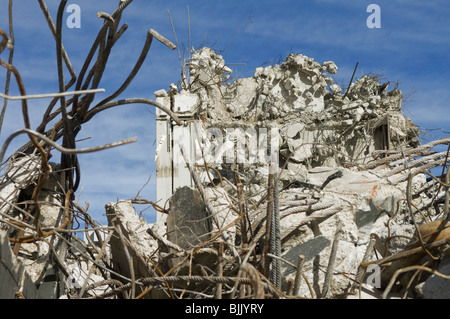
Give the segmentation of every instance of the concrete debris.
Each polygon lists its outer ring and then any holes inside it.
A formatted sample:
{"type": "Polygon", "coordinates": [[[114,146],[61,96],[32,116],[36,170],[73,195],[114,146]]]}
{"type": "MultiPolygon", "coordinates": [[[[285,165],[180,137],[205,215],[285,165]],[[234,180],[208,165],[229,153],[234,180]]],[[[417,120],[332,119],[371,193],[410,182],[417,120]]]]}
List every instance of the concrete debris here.
{"type": "MultiPolygon", "coordinates": [[[[267,234],[267,215],[271,207],[279,213],[280,222],[278,230],[281,241],[281,255],[273,257],[281,259],[282,290],[287,292],[295,278],[299,255],[303,255],[303,280],[293,295],[310,298],[323,297],[322,292],[328,284],[327,297],[344,298],[355,294],[355,278],[362,264],[376,266],[379,288],[384,290],[398,268],[381,266],[376,263],[377,258],[405,254],[416,231],[413,221],[418,225],[445,217],[433,208],[434,194],[443,197],[443,191],[435,180],[428,180],[419,169],[437,167],[444,164],[446,152],[436,153],[431,150],[438,144],[448,144],[449,138],[419,146],[419,129],[401,112],[402,94],[396,85],[390,90],[390,82],[380,83],[378,76],[365,76],[354,81],[345,91],[330,77],[339,70],[332,60],[321,63],[301,54],[290,54],[282,64],[258,68],[252,77],[228,81],[232,72],[226,65],[222,57],[207,47],[194,52],[191,61],[191,83],[176,94],[174,107],[190,111],[194,124],[188,124],[183,136],[189,136],[199,144],[189,149],[189,165],[196,167],[194,173],[201,177],[205,187],[203,198],[210,206],[218,206],[217,199],[224,200],[223,209],[235,208],[231,216],[236,217],[233,231],[236,247],[252,247],[256,256],[263,257],[267,234]],[[276,163],[278,173],[275,187],[278,191],[276,206],[270,199],[270,160],[276,163]],[[278,146],[277,158],[262,162],[254,153],[262,152],[271,153],[272,143],[278,146]],[[325,275],[332,253],[336,258],[331,284],[325,275]],[[332,252],[337,224],[343,225],[337,250],[332,252]],[[376,235],[372,252],[365,256],[371,235],[376,235]],[[260,129],[276,129],[276,136],[261,133],[260,129]],[[206,190],[226,192],[223,196],[211,196],[206,190]],[[238,216],[244,210],[247,227],[238,216]],[[183,96],[190,97],[191,102],[183,104],[183,96]],[[409,168],[418,169],[411,174],[409,168]]],[[[264,263],[255,256],[254,263],[264,275],[264,263]]],[[[157,189],[170,187],[166,180],[159,179],[157,189]]],[[[175,177],[180,173],[175,173],[185,163],[173,161],[175,177]]],[[[171,136],[170,132],[157,129],[157,136],[171,136]]],[[[175,158],[176,149],[169,153],[159,152],[168,158],[175,158]]],[[[192,180],[184,179],[185,185],[196,188],[192,180]]],[[[166,170],[165,164],[158,164],[158,173],[166,170]]],[[[365,284],[368,276],[359,277],[359,283],[365,284]]],[[[161,102],[169,107],[169,98],[161,98],[161,102]]],[[[409,289],[407,282],[395,289],[409,289]]],[[[191,200],[186,200],[183,207],[189,207],[191,200]]],[[[378,290],[377,297],[382,298],[382,290],[378,290]]],[[[160,115],[159,120],[164,121],[166,116],[160,115]]],[[[179,196],[177,190],[172,198],[179,196]]]]}
{"type": "MultiPolygon", "coordinates": [[[[150,235],[148,231],[150,227],[144,220],[140,219],[133,206],[131,201],[120,201],[116,203],[111,202],[106,204],[105,207],[108,219],[108,224],[114,231],[109,242],[111,251],[111,256],[112,268],[118,273],[133,280],[133,281],[152,276],[155,274],[152,267],[152,262],[147,253],[156,251],[158,247],[156,240],[150,235]]],[[[133,298],[138,294],[143,292],[142,287],[134,287],[132,291],[133,298]]],[[[159,296],[158,292],[149,294],[154,298],[159,296]]]]}
{"type": "Polygon", "coordinates": [[[338,68],[333,61],[318,62],[302,54],[290,54],[282,64],[257,68],[252,77],[231,80],[232,71],[221,56],[209,48],[202,48],[193,53],[188,63],[190,82],[155,92],[157,102],[178,116],[178,121],[158,108],[156,128],[157,203],[135,199],[106,203],[107,226],[91,220],[86,210],[73,202],[70,206],[60,186],[56,166],[39,194],[41,234],[29,218],[34,214],[32,194],[41,172],[39,156],[27,154],[10,160],[1,181],[0,222],[2,240],[2,250],[13,248],[13,253],[2,254],[2,266],[13,274],[3,295],[12,299],[19,290],[28,298],[39,295],[51,298],[401,298],[449,298],[449,231],[448,151],[436,151],[436,147],[450,145],[450,137],[420,145],[419,130],[402,112],[402,93],[397,87],[374,76],[363,76],[344,89],[333,80],[338,68]],[[158,211],[156,224],[149,224],[135,211],[135,204],[150,204],[158,211]],[[83,240],[68,234],[81,219],[87,224],[83,240]],[[444,175],[435,177],[424,171],[435,169],[444,175]],[[25,224],[32,236],[20,234],[25,224]],[[19,284],[21,274],[26,274],[26,284],[19,284]],[[42,284],[51,282],[51,286],[42,290],[42,284]],[[72,222],[63,224],[68,213],[72,222]]]}
{"type": "Polygon", "coordinates": [[[40,299],[40,296],[35,285],[25,270],[23,264],[19,261],[15,259],[9,245],[9,240],[4,232],[0,232],[0,256],[1,260],[0,265],[0,281],[2,284],[2,289],[0,289],[0,299],[11,299],[15,298],[40,299]]]}
{"type": "Polygon", "coordinates": [[[8,162],[8,166],[6,167],[5,172],[0,181],[1,185],[0,194],[1,198],[0,211],[3,214],[8,212],[13,206],[21,191],[28,188],[31,185],[32,181],[36,179],[39,173],[40,167],[39,156],[30,157],[26,156],[17,158],[16,160],[12,159],[8,162]]]}
{"type": "Polygon", "coordinates": [[[447,265],[438,267],[438,271],[440,275],[433,275],[424,282],[419,289],[423,290],[421,293],[424,299],[450,299],[450,286],[449,282],[450,272],[450,266],[448,263],[447,265]]]}
{"type": "MultiPolygon", "coordinates": [[[[177,244],[183,250],[189,250],[210,239],[212,232],[212,222],[207,211],[206,206],[197,190],[186,186],[178,189],[170,199],[170,209],[167,221],[167,236],[168,240],[177,244]]],[[[181,260],[181,258],[171,260],[171,267],[177,265],[181,260]]]]}
{"type": "Polygon", "coordinates": [[[332,61],[325,62],[321,65],[313,59],[300,54],[290,54],[282,64],[257,69],[251,78],[238,79],[231,83],[226,82],[231,71],[224,67],[225,63],[221,57],[211,53],[211,49],[205,48],[195,53],[192,58],[193,71],[197,76],[193,77],[190,92],[182,91],[181,96],[196,93],[200,100],[192,107],[194,114],[206,122],[209,127],[219,127],[225,123],[237,125],[253,125],[278,128],[283,139],[280,153],[288,162],[301,163],[309,168],[317,166],[342,166],[349,162],[366,162],[372,158],[368,155],[377,150],[388,150],[401,146],[418,146],[418,129],[410,120],[401,114],[402,93],[397,88],[389,92],[387,83],[380,84],[376,76],[365,76],[352,83],[346,94],[342,94],[341,89],[327,73],[334,74],[338,69],[332,61]],[[203,66],[200,77],[198,69],[199,64],[203,66]],[[326,145],[334,145],[332,150],[326,145]]]}
{"type": "Polygon", "coordinates": [[[120,201],[116,203],[107,203],[105,207],[108,219],[108,225],[114,228],[116,236],[112,236],[110,243],[111,251],[114,262],[114,267],[119,273],[126,274],[129,278],[132,271],[136,276],[145,277],[150,275],[148,268],[148,262],[144,257],[147,252],[154,251],[157,247],[157,243],[146,231],[150,227],[145,221],[140,220],[131,202],[129,201],[120,201]],[[134,269],[130,269],[129,260],[129,255],[133,257],[133,263],[134,269]],[[129,242],[128,253],[123,249],[124,242],[129,242]]]}
{"type": "MultiPolygon", "coordinates": [[[[42,298],[53,298],[57,297],[61,288],[57,281],[47,279],[60,276],[66,269],[61,272],[49,262],[56,251],[65,256],[68,247],[62,237],[53,237],[49,240],[38,241],[21,230],[21,226],[25,225],[34,202],[32,198],[37,183],[41,168],[38,155],[24,155],[9,159],[7,169],[1,181],[0,195],[1,201],[0,205],[1,219],[6,221],[10,218],[10,227],[5,227],[8,223],[0,225],[0,231],[9,236],[11,242],[14,254],[17,258],[17,262],[23,266],[29,279],[38,286],[37,291],[42,298]]],[[[64,197],[61,192],[60,178],[57,164],[50,163],[51,171],[42,188],[46,191],[38,193],[37,200],[39,204],[39,227],[44,237],[50,237],[54,230],[69,224],[69,217],[61,205],[64,201],[64,197]]]]}

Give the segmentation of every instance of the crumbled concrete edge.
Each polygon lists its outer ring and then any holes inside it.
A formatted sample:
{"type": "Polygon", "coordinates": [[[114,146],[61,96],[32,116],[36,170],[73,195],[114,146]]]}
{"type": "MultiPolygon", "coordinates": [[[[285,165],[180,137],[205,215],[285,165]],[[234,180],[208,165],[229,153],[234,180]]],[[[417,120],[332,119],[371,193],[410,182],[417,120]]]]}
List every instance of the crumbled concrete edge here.
{"type": "MultiPolygon", "coordinates": [[[[174,98],[175,107],[186,112],[186,104],[194,102],[191,110],[194,116],[201,119],[197,128],[202,138],[210,128],[218,128],[225,132],[226,127],[276,127],[280,132],[280,155],[287,163],[280,176],[280,189],[291,183],[307,186],[325,185],[327,178],[337,173],[342,174],[318,191],[299,186],[286,190],[280,196],[282,251],[288,262],[295,265],[298,252],[310,253],[304,265],[307,279],[319,293],[324,280],[324,268],[331,252],[331,245],[338,222],[344,225],[343,236],[339,243],[335,273],[355,276],[366,249],[370,234],[378,234],[376,246],[379,254],[395,254],[405,249],[414,236],[415,228],[404,217],[407,213],[404,203],[407,175],[399,162],[369,166],[398,147],[417,148],[419,130],[402,112],[402,94],[396,85],[390,90],[391,82],[379,83],[377,76],[364,76],[352,83],[345,92],[330,76],[339,70],[332,60],[321,64],[304,55],[290,54],[282,64],[256,69],[254,76],[229,81],[232,70],[227,67],[222,57],[209,48],[202,48],[194,53],[191,60],[191,82],[189,88],[184,88],[178,93],[172,90],[172,98],[161,90],[154,94],[167,102],[174,98]],[[317,223],[307,210],[295,212],[299,205],[317,205],[317,223]],[[329,245],[322,245],[321,238],[329,245]],[[326,147],[331,141],[333,148],[326,147]]],[[[243,163],[239,167],[250,194],[256,194],[267,187],[268,169],[263,165],[243,163]]],[[[355,288],[349,276],[338,275],[333,277],[332,296],[341,298],[355,288]]],[[[207,184],[214,184],[213,189],[222,189],[236,198],[236,187],[229,183],[218,187],[218,175],[213,182],[201,168],[196,170],[207,184]]],[[[215,167],[225,180],[235,184],[233,173],[235,166],[222,163],[215,167]]],[[[248,212],[252,223],[258,224],[264,216],[266,209],[263,203],[259,209],[248,212]]],[[[424,173],[413,177],[413,190],[417,193],[427,185],[424,173]]],[[[415,205],[423,207],[431,202],[422,192],[414,201],[415,205]]],[[[285,285],[293,279],[292,268],[283,264],[285,285]]],[[[298,294],[317,298],[316,294],[310,295],[310,286],[304,281],[298,294]]],[[[212,206],[217,198],[206,195],[206,200],[212,206]]],[[[202,140],[204,149],[211,148],[210,141],[202,140]]],[[[206,161],[210,167],[215,164],[206,155],[206,161]]],[[[234,142],[227,147],[234,148],[234,142]]],[[[221,147],[228,145],[216,144],[221,147]]]]}
{"type": "Polygon", "coordinates": [[[20,260],[17,260],[13,254],[9,244],[8,233],[0,229],[0,280],[1,284],[0,295],[0,299],[40,299],[40,296],[36,287],[30,277],[27,273],[24,266],[20,260]]]}
{"type": "MultiPolygon", "coordinates": [[[[409,220],[407,207],[404,202],[408,174],[403,164],[405,160],[416,170],[428,163],[437,163],[445,157],[444,153],[427,154],[436,144],[418,146],[418,128],[401,112],[402,92],[395,87],[389,92],[389,82],[379,84],[377,76],[366,76],[356,80],[345,93],[331,76],[339,70],[332,60],[320,63],[304,55],[290,54],[282,64],[257,69],[252,77],[229,82],[232,72],[221,56],[207,47],[195,52],[190,60],[191,84],[179,92],[174,84],[167,94],[164,89],[154,93],[164,103],[175,101],[175,112],[181,116],[197,116],[200,135],[213,126],[223,130],[229,127],[271,127],[279,130],[280,157],[286,164],[276,184],[279,190],[282,290],[287,292],[295,277],[295,267],[299,254],[305,255],[304,279],[295,295],[308,298],[321,297],[331,256],[338,223],[342,226],[327,298],[343,298],[356,295],[354,281],[372,234],[378,235],[374,246],[377,256],[388,256],[404,251],[415,239],[415,228],[409,220]],[[419,161],[414,158],[423,151],[427,156],[419,161]],[[401,145],[402,153],[395,153],[401,145]]],[[[232,265],[241,260],[237,250],[242,249],[238,205],[247,206],[252,239],[258,241],[263,237],[267,203],[261,195],[267,187],[269,172],[267,164],[244,164],[239,167],[240,179],[235,176],[235,166],[226,164],[214,166],[207,175],[203,167],[195,167],[192,172],[203,183],[201,187],[187,186],[176,189],[162,218],[152,225],[139,217],[130,200],[107,203],[105,207],[111,236],[103,256],[118,274],[134,280],[159,276],[170,269],[180,261],[186,262],[180,273],[204,274],[206,269],[215,269],[218,256],[216,250],[202,246],[210,240],[233,248],[222,257],[232,265]],[[194,231],[192,222],[208,220],[206,227],[196,229],[195,238],[200,240],[186,244],[181,238],[194,231]],[[211,216],[198,215],[190,216],[186,206],[203,214],[205,206],[211,216]],[[242,183],[245,201],[239,199],[238,181],[242,183]],[[181,196],[183,189],[193,196],[181,196]],[[189,258],[193,248],[196,257],[189,258]]],[[[35,298],[39,295],[32,288],[43,268],[35,267],[48,258],[49,248],[45,245],[23,244],[27,255],[14,260],[7,237],[1,241],[3,275],[10,284],[5,292],[9,297],[20,290],[19,277],[29,269],[21,292],[28,298],[35,298]]],[[[9,166],[0,195],[9,201],[0,203],[0,213],[8,213],[22,190],[30,185],[39,170],[31,157],[23,157],[9,166]]],[[[67,270],[77,274],[73,296],[69,286],[58,298],[78,297],[81,287],[94,286],[84,297],[113,296],[103,276],[89,271],[94,267],[91,262],[81,263],[76,258],[64,260],[67,270]]],[[[412,288],[418,298],[443,298],[450,281],[434,275],[412,288]]],[[[433,186],[424,174],[417,174],[412,180],[413,205],[426,208],[432,201],[433,186]]],[[[60,207],[50,205],[43,215],[45,226],[55,226],[60,207]]],[[[388,285],[394,271],[416,262],[405,263],[382,271],[382,287],[388,285]]],[[[381,291],[363,281],[364,298],[383,298],[381,291]]],[[[154,289],[149,298],[170,298],[168,292],[154,289]]],[[[447,275],[448,269],[442,255],[438,269],[447,275]]],[[[427,220],[418,218],[417,223],[426,225],[427,220]]],[[[212,142],[204,138],[203,147],[212,142]]],[[[160,140],[156,150],[163,150],[160,140]]],[[[373,261],[376,257],[373,253],[368,260],[373,261]]],[[[388,297],[399,297],[395,292],[388,297]]],[[[143,292],[138,286],[136,293],[143,292]]]]}

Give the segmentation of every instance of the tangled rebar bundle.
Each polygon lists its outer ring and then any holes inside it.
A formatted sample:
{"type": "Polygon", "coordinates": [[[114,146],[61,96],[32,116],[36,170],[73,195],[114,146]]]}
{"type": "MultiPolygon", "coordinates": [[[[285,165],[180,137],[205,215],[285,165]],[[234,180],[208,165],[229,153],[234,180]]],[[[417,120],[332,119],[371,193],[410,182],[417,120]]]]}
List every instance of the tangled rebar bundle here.
{"type": "Polygon", "coordinates": [[[0,153],[3,175],[0,186],[1,194],[0,208],[2,229],[6,227],[9,239],[13,246],[15,256],[30,253],[25,246],[35,243],[46,242],[50,248],[43,255],[48,259],[33,278],[37,287],[41,283],[51,262],[56,261],[62,273],[61,281],[71,275],[64,263],[73,241],[85,245],[75,236],[76,232],[89,230],[97,232],[105,227],[95,224],[87,212],[74,201],[74,195],[78,188],[81,177],[81,170],[76,154],[99,151],[133,142],[136,138],[130,138],[96,147],[80,149],[76,147],[75,139],[80,129],[80,125],[90,120],[100,112],[115,106],[129,104],[146,104],[160,108],[179,123],[177,116],[155,101],[143,98],[115,100],[130,84],[145,60],[154,37],[169,48],[174,49],[174,45],[154,30],[150,29],[140,55],[125,81],[117,90],[99,103],[93,103],[95,94],[104,90],[99,87],[109,56],[115,44],[123,35],[127,28],[127,23],[120,25],[122,12],[132,1],[120,1],[119,7],[110,15],[100,11],[97,16],[105,21],[86,58],[82,68],[78,75],[74,70],[62,43],[62,21],[67,1],[61,1],[58,8],[55,24],[44,1],[39,0],[40,7],[56,43],[59,92],[54,94],[27,95],[19,70],[13,65],[14,47],[13,16],[13,0],[9,4],[9,34],[1,29],[0,53],[9,48],[9,57],[8,62],[1,59],[0,64],[7,72],[5,91],[1,96],[3,100],[0,122],[1,127],[9,100],[21,100],[24,128],[15,132],[6,138],[0,153]],[[42,121],[35,130],[30,127],[28,107],[30,99],[53,97],[43,116],[42,121]],[[13,139],[21,134],[26,134],[30,141],[18,149],[4,163],[6,150],[13,139]],[[8,96],[11,78],[16,80],[20,93],[18,97],[8,96]],[[61,152],[60,163],[49,163],[53,152],[61,152]],[[70,72],[70,80],[66,83],[64,77],[64,66],[70,72]],[[86,226],[85,230],[77,228],[83,221],[86,226]],[[54,120],[55,124],[48,129],[47,125],[54,120]],[[59,102],[60,106],[55,111],[55,105],[59,102]],[[68,91],[74,86],[74,91],[68,91]],[[56,142],[62,140],[61,145],[56,142]]]}

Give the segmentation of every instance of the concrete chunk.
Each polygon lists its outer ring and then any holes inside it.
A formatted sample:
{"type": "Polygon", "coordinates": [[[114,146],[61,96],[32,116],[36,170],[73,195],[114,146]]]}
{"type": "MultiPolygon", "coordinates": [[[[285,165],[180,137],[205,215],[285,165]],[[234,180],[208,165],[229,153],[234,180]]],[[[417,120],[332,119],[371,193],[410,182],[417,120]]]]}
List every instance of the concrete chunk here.
{"type": "Polygon", "coordinates": [[[205,206],[198,191],[187,186],[184,186],[176,190],[169,202],[170,209],[167,222],[168,239],[183,248],[189,250],[206,240],[210,238],[212,229],[212,224],[205,206]]]}

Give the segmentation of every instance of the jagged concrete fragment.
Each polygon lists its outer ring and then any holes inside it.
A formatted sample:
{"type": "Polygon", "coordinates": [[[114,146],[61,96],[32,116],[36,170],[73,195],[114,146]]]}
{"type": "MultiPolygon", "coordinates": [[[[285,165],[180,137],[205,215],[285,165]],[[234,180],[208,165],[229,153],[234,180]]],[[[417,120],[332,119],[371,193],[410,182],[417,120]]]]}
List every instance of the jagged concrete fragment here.
{"type": "Polygon", "coordinates": [[[0,292],[0,299],[15,299],[19,298],[32,299],[40,299],[40,296],[36,287],[26,271],[24,266],[21,261],[14,256],[11,250],[7,234],[5,231],[0,231],[0,281],[1,285],[0,292]]]}
{"type": "Polygon", "coordinates": [[[108,225],[114,227],[114,233],[111,238],[110,243],[113,267],[118,273],[122,274],[128,278],[132,278],[136,279],[149,276],[153,274],[151,271],[152,265],[148,258],[152,253],[157,250],[158,246],[155,240],[146,232],[150,225],[143,220],[140,219],[133,206],[131,201],[120,201],[116,203],[112,202],[106,204],[105,207],[108,219],[108,225]]]}
{"type": "MultiPolygon", "coordinates": [[[[419,231],[424,244],[429,244],[444,240],[450,240],[450,223],[440,220],[436,220],[420,225],[419,227],[419,231]]],[[[424,250],[419,251],[419,252],[401,259],[393,261],[392,264],[382,270],[381,275],[381,283],[382,287],[386,287],[390,282],[395,272],[400,269],[419,264],[423,258],[428,257],[428,253],[424,250]]],[[[420,247],[422,247],[419,237],[415,231],[414,235],[408,243],[399,251],[405,251],[420,247]]],[[[412,276],[411,271],[406,273],[401,273],[397,278],[398,283],[397,286],[403,287],[407,287],[409,281],[412,276]]],[[[435,252],[437,250],[429,249],[429,254],[435,252]]],[[[442,267],[446,266],[442,263],[442,267]]],[[[437,283],[435,284],[439,285],[442,283],[437,283]]],[[[428,283],[430,286],[432,283],[428,283]]]]}
{"type": "Polygon", "coordinates": [[[388,150],[403,144],[417,145],[418,128],[401,113],[402,93],[397,89],[388,92],[388,83],[380,84],[377,77],[365,76],[352,83],[345,95],[337,83],[325,73],[333,74],[338,71],[336,65],[329,60],[321,64],[306,56],[299,54],[290,54],[282,64],[256,69],[253,77],[237,79],[229,84],[227,80],[231,70],[225,67],[223,57],[213,53],[210,48],[204,48],[194,53],[190,63],[192,75],[190,87],[175,95],[180,102],[175,102],[175,106],[184,104],[180,96],[197,95],[199,100],[192,108],[193,113],[203,120],[206,127],[222,127],[226,122],[235,125],[247,125],[251,123],[268,127],[278,127],[283,138],[280,153],[287,162],[304,164],[309,167],[322,166],[341,166],[347,163],[364,163],[371,159],[370,154],[376,150],[388,150]]]}
{"type": "Polygon", "coordinates": [[[16,204],[20,192],[30,186],[37,178],[39,174],[41,164],[40,163],[39,156],[35,155],[31,156],[25,156],[8,160],[8,165],[5,172],[0,181],[0,213],[7,214],[9,210],[13,209],[12,205],[16,204]]]}
{"type": "MultiPolygon", "coordinates": [[[[29,212],[28,205],[34,206],[32,195],[38,182],[38,178],[42,174],[40,156],[21,154],[20,156],[12,157],[8,160],[8,165],[0,183],[0,220],[9,216],[14,220],[27,222],[25,218],[29,212]]],[[[58,268],[48,262],[52,254],[59,251],[65,259],[67,245],[63,239],[57,237],[50,240],[34,240],[30,239],[24,242],[17,243],[12,247],[21,248],[17,258],[25,268],[29,278],[39,289],[39,294],[44,298],[58,298],[60,289],[64,289],[64,281],[60,282],[61,277],[58,268]]],[[[45,232],[49,229],[67,226],[69,220],[64,207],[64,196],[61,186],[58,165],[50,163],[50,172],[45,182],[41,187],[38,196],[40,212],[38,225],[45,232]]],[[[8,236],[15,239],[29,235],[20,232],[18,227],[8,226],[8,236]]],[[[30,212],[34,214],[35,208],[30,212]]]]}
{"type": "MultiPolygon", "coordinates": [[[[298,245],[299,246],[294,247],[281,256],[286,260],[290,262],[295,265],[297,265],[298,257],[300,254],[304,255],[305,262],[307,262],[319,255],[319,253],[329,245],[330,245],[330,241],[326,237],[322,236],[319,236],[298,245]]],[[[286,276],[297,270],[289,265],[287,265],[284,274],[286,276]]]]}
{"type": "Polygon", "coordinates": [[[167,225],[168,239],[184,249],[189,250],[210,238],[212,229],[212,220],[200,195],[197,190],[191,188],[186,186],[178,189],[171,198],[169,203],[170,211],[167,220],[167,225]]]}
{"type": "MultiPolygon", "coordinates": [[[[418,147],[418,129],[401,111],[403,95],[396,85],[379,81],[378,76],[364,76],[343,89],[330,76],[339,70],[332,60],[321,63],[301,54],[290,54],[282,64],[257,68],[253,76],[229,81],[230,69],[226,68],[222,57],[205,48],[193,54],[191,83],[175,94],[175,109],[184,97],[196,95],[198,99],[196,103],[189,103],[193,118],[197,119],[195,133],[190,138],[202,150],[194,169],[204,182],[203,196],[210,207],[217,207],[212,215],[218,216],[227,208],[226,221],[220,225],[228,225],[230,236],[239,239],[241,223],[229,223],[244,206],[249,223],[251,239],[260,249],[264,249],[266,216],[269,211],[267,191],[269,176],[273,171],[268,162],[252,161],[255,153],[270,152],[265,139],[258,135],[255,144],[249,130],[263,128],[278,131],[277,138],[270,141],[277,146],[278,189],[277,206],[280,216],[281,257],[288,263],[282,263],[283,282],[282,289],[286,289],[295,275],[292,265],[297,263],[298,254],[308,255],[304,263],[305,280],[299,287],[298,295],[310,297],[321,296],[337,224],[343,225],[334,263],[329,291],[333,297],[344,298],[354,292],[352,279],[359,270],[363,258],[392,255],[403,251],[414,234],[415,228],[409,219],[410,213],[405,201],[407,187],[411,187],[413,207],[430,207],[433,196],[422,192],[429,187],[424,174],[416,174],[408,185],[409,169],[442,164],[443,154],[434,154],[431,150],[436,144],[418,147]],[[376,235],[375,254],[364,256],[372,234],[376,235]],[[240,181],[243,185],[242,190],[237,186],[240,181]],[[231,161],[227,161],[230,154],[234,155],[231,161]]],[[[416,222],[421,224],[428,221],[414,212],[416,222]]],[[[219,225],[213,221],[213,229],[219,225]]],[[[163,98],[168,107],[168,98],[163,98]]]]}
{"type": "Polygon", "coordinates": [[[229,194],[222,188],[205,188],[204,191],[209,204],[209,209],[211,209],[212,221],[212,231],[213,235],[219,232],[223,232],[226,234],[226,238],[232,243],[234,243],[236,238],[235,238],[238,231],[238,224],[234,222],[238,217],[238,215],[234,209],[233,201],[229,194]]]}
{"type": "Polygon", "coordinates": [[[438,271],[441,275],[436,275],[434,274],[424,282],[421,288],[424,299],[450,299],[450,281],[448,277],[450,276],[450,265],[448,255],[447,260],[443,265],[438,268],[438,271]],[[443,279],[442,275],[447,277],[443,279]]]}
{"type": "Polygon", "coordinates": [[[191,78],[191,82],[196,83],[194,82],[199,81],[201,85],[214,85],[222,82],[228,80],[229,76],[232,72],[230,68],[225,65],[225,62],[222,57],[215,52],[211,48],[205,47],[194,52],[188,64],[191,78]]]}

